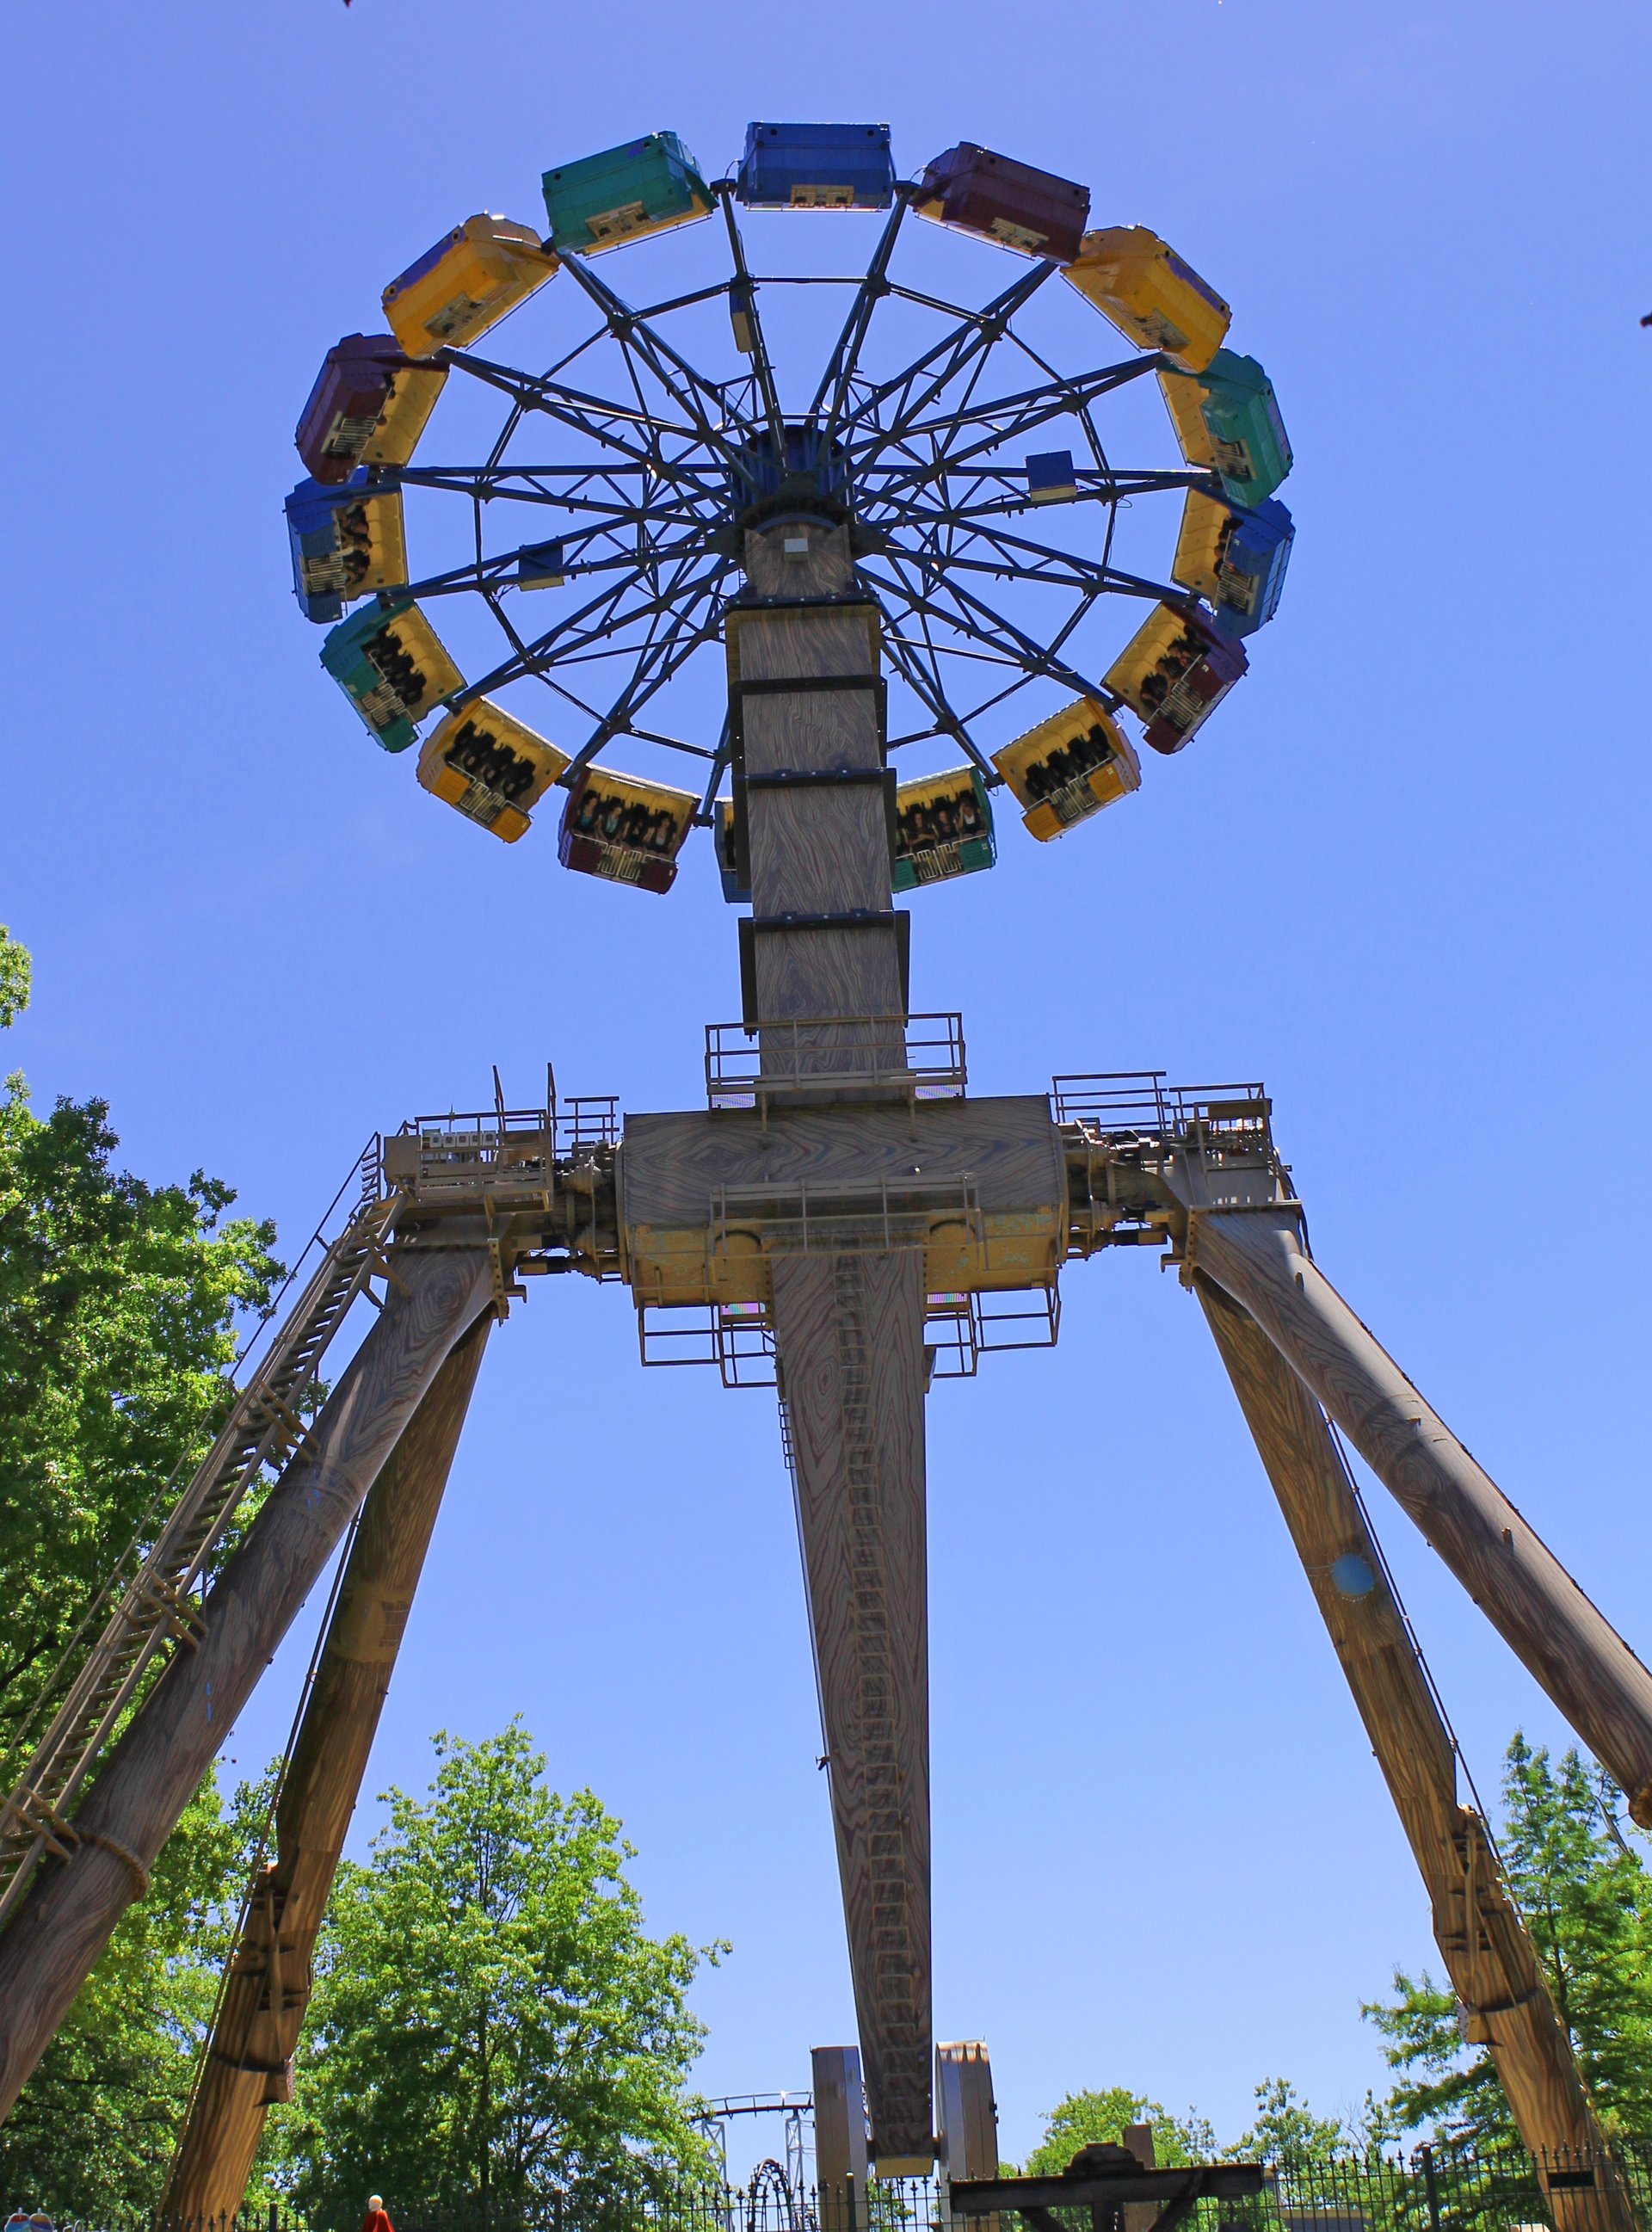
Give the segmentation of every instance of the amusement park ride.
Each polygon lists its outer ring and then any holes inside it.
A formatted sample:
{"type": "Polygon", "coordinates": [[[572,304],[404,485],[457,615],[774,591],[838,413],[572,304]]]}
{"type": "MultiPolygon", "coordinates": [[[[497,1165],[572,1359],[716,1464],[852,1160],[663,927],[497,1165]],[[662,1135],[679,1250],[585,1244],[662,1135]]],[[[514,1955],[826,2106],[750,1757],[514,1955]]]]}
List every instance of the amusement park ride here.
{"type": "MultiPolygon", "coordinates": [[[[1054,1340],[1062,1266],[1109,1249],[1159,1248],[1207,1315],[1416,1858],[1468,2038],[1488,2044],[1526,2141],[1603,2165],[1591,2107],[1480,1817],[1459,1801],[1454,1748],[1342,1451],[1344,1434],[1649,1823],[1652,1820],[1652,1677],[1363,1325],[1314,1262],[1260,1087],[1170,1089],[1160,1075],[1060,1077],[1051,1094],[969,1097],[959,1018],[909,1013],[906,914],[893,894],[993,866],[996,794],[1046,842],[1130,797],[1143,779],[1126,716],[1155,756],[1179,752],[1246,671],[1248,644],[1274,612],[1292,539],[1284,425],[1262,367],[1226,347],[1227,305],[1150,230],[1090,224],[1087,189],[966,143],[898,181],[885,127],[755,125],[735,175],[710,181],[669,132],[545,173],[548,232],[486,214],[463,222],[383,292],[389,329],[331,349],[298,429],[307,478],[287,502],[300,604],[327,629],[321,660],[387,752],[414,749],[418,782],[497,840],[516,842],[558,786],[564,866],[663,893],[692,831],[705,829],[739,924],[742,1019],[708,1029],[705,1107],[625,1118],[595,1100],[413,1122],[383,1139],[288,1317],[249,1370],[206,1463],[165,1491],[55,1672],[9,1771],[0,1861],[0,2114],[10,2108],[318,1576],[350,1541],[174,2164],[165,2213],[180,2220],[238,2206],[268,2105],[288,2099],[316,1933],[488,1334],[536,1274],[626,1282],[646,1362],[709,1361],[729,1384],[776,1385],[806,1570],[859,2040],[814,2056],[816,2139],[821,2187],[946,2167],[961,2182],[996,2172],[988,2066],[979,2045],[942,2046],[931,2040],[924,1397],[933,1373],[970,1372],[990,1348],[1054,1340]],[[851,277],[754,271],[741,219],[778,209],[882,212],[870,262],[851,277]],[[645,309],[614,291],[608,253],[703,218],[725,263],[645,309]],[[727,716],[715,748],[669,732],[660,693],[711,646],[727,659],[727,716]],[[925,219],[967,237],[945,250],[1001,283],[980,309],[897,276],[925,219]],[[546,371],[518,371],[474,345],[552,280],[561,325],[546,371]],[[1103,438],[1107,412],[1157,386],[1181,454],[1163,468],[1125,468],[1103,438]],[[1034,334],[1072,289],[1130,352],[1067,374],[1034,334]],[[780,345],[838,287],[845,309],[812,389],[782,381],[780,345]],[[453,399],[458,442],[495,406],[479,464],[416,464],[427,420],[453,399]],[[308,1399],[333,1336],[362,1296],[377,1317],[318,1409],[308,1399]],[[691,788],[612,767],[619,746],[696,770],[691,788]],[[1081,662],[1122,599],[1143,614],[1098,670],[1081,662]],[[1166,580],[1143,569],[1166,496],[1181,503],[1166,580]],[[440,562],[414,579],[407,512],[421,513],[440,562]],[[1037,718],[1013,736],[1003,709],[1022,691],[1037,718]],[[895,751],[947,762],[901,782],[895,751]],[[709,344],[732,353],[731,377],[698,368],[709,344]]],[[[1571,2222],[1629,2232],[1628,2207],[1607,2168],[1548,2173],[1571,2222]]]]}

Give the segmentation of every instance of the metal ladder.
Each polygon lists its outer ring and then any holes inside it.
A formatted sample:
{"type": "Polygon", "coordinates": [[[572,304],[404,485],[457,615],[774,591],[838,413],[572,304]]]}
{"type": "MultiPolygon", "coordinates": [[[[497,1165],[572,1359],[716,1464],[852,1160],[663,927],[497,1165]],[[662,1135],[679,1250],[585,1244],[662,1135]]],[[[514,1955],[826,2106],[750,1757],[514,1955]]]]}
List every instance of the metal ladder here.
{"type": "Polygon", "coordinates": [[[5,1924],[42,1852],[63,1858],[76,1840],[68,1809],[157,1655],[172,1643],[194,1648],[202,1632],[200,1592],[212,1552],[253,1489],[277,1481],[308,1437],[301,1407],[330,1342],[352,1306],[374,1276],[392,1277],[384,1253],[400,1197],[380,1195],[377,1139],[360,1161],[362,1193],[234,1403],[213,1448],[173,1502],[177,1476],[154,1498],[133,1540],[49,1674],[3,1768],[9,1794],[0,1806],[0,1928],[5,1924]]]}

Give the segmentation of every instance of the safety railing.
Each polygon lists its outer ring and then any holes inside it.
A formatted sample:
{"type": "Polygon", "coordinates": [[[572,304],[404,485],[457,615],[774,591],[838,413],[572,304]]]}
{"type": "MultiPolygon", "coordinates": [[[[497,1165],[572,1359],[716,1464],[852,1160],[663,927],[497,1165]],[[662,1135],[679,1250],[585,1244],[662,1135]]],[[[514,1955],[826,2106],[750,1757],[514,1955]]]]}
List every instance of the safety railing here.
{"type": "Polygon", "coordinates": [[[709,1241],[713,1266],[734,1252],[745,1256],[755,1241],[770,1256],[926,1249],[940,1230],[945,1230],[949,1247],[983,1251],[984,1230],[976,1185],[971,1177],[955,1178],[800,1182],[794,1186],[755,1185],[719,1188],[713,1197],[709,1241]]]}
{"type": "Polygon", "coordinates": [[[1059,1074],[1052,1080],[1052,1108],[1056,1122],[1079,1122],[1101,1131],[1143,1130],[1163,1134],[1184,1134],[1195,1122],[1209,1129],[1266,1129],[1271,1114],[1271,1102],[1260,1081],[1171,1087],[1164,1072],[1059,1074]]]}
{"type": "Polygon", "coordinates": [[[913,1100],[963,1097],[967,1088],[966,1054],[961,1015],[951,1011],[904,1016],[860,1015],[709,1025],[706,1029],[705,1069],[708,1104],[714,1109],[757,1109],[765,1114],[770,1101],[849,1091],[900,1093],[913,1100]]]}

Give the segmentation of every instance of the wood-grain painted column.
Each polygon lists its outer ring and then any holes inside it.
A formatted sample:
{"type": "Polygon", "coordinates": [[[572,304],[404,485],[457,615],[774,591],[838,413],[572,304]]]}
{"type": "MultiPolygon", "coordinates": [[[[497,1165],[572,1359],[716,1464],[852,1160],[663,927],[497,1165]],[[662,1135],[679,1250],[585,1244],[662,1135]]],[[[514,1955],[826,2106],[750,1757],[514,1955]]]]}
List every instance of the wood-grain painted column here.
{"type": "Polygon", "coordinates": [[[884,2176],[898,2160],[929,2169],[931,2151],[930,1836],[922,1256],[895,1252],[777,1258],[773,1268],[776,1329],[791,1423],[800,1532],[806,1570],[831,1794],[874,2155],[884,2176]]]}
{"type": "Polygon", "coordinates": [[[73,1821],[78,1841],[67,1862],[42,1865],[0,1941],[0,2118],[9,2111],[127,1906],[146,1889],[149,1871],[297,1612],[450,1351],[492,1298],[486,1249],[398,1250],[386,1305],[318,1416],[308,1443],[288,1466],[205,1600],[199,1647],[178,1651],[107,1758],[73,1821]]]}
{"type": "Polygon", "coordinates": [[[164,2225],[236,2216],[270,2104],[290,2099],[290,2065],[312,1989],[314,1950],[493,1318],[485,1312],[449,1354],[366,1498],[281,1791],[275,1818],[275,1858],[252,1885],[245,1925],[230,1958],[226,1986],[187,2124],[178,2144],[159,2218],[164,2225]]]}
{"type": "Polygon", "coordinates": [[[1633,2217],[1603,2165],[1603,2147],[1567,2036],[1558,2022],[1531,1940],[1509,1899],[1480,1817],[1458,1803],[1454,1749],[1323,1411],[1250,1314],[1203,1276],[1195,1288],[1429,1894],[1435,1934],[1455,1993],[1468,2013],[1470,2034],[1489,2047],[1525,2144],[1533,2154],[1591,2153],[1602,2167],[1597,2189],[1556,2191],[1563,2226],[1633,2232],[1633,2217]],[[1332,1571],[1342,1560],[1358,1560],[1352,1592],[1338,1587],[1332,1571]]]}
{"type": "Polygon", "coordinates": [[[1291,1215],[1199,1210],[1193,1217],[1189,1256],[1196,1268],[1245,1307],[1432,1545],[1578,1734],[1623,1788],[1636,1822],[1652,1826],[1652,1676],[1313,1264],[1291,1215]]]}
{"type": "MultiPolygon", "coordinates": [[[[871,2139],[881,2175],[927,2172],[932,2164],[930,1864],[923,1250],[874,1244],[875,1215],[839,1245],[832,1237],[832,1200],[813,1201],[808,1253],[796,1253],[800,1219],[769,1247],[781,1392],[789,1412],[798,1505],[871,2139]]],[[[845,1078],[839,1099],[888,1097],[869,1073],[897,1074],[904,1063],[905,1002],[883,783],[884,758],[874,613],[856,598],[847,530],[822,520],[790,520],[747,534],[747,591],[732,621],[731,678],[740,685],[741,769],[753,899],[751,989],[766,1070],[793,1066],[800,1080],[845,1078]],[[800,1019],[823,1026],[812,1032],[774,1028],[800,1019]]]]}
{"type": "Polygon", "coordinates": [[[730,613],[730,678],[737,693],[742,806],[751,876],[755,1015],[768,1025],[803,1019],[895,1018],[880,1031],[844,1025],[818,1033],[766,1032],[761,1041],[766,1067],[788,1061],[800,1036],[803,1070],[814,1074],[866,1067],[869,1054],[887,1070],[900,1067],[905,1000],[892,886],[879,702],[875,608],[855,597],[847,529],[825,522],[801,520],[747,533],[747,597],[730,613]]]}

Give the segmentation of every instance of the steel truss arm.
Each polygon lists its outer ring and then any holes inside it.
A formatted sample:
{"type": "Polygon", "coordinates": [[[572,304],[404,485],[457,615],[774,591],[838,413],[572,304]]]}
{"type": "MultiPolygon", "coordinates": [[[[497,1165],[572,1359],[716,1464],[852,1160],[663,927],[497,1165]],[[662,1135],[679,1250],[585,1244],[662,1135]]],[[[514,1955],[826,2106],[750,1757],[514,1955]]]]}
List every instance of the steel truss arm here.
{"type": "MultiPolygon", "coordinates": [[[[904,580],[882,581],[862,561],[869,579],[891,590],[914,610],[947,628],[996,651],[1006,661],[1031,677],[1044,676],[1110,707],[1118,704],[1117,696],[1053,655],[1053,648],[1040,645],[967,590],[942,574],[936,585],[960,610],[951,613],[924,590],[913,589],[904,580]]],[[[898,560],[915,568],[922,568],[922,559],[902,553],[898,560]]],[[[1069,633],[1079,615],[1062,633],[1069,633]]],[[[896,554],[887,554],[894,563],[896,554]]]]}
{"type": "Polygon", "coordinates": [[[1077,380],[1059,380],[1016,396],[960,406],[930,422],[895,423],[878,438],[869,438],[865,463],[870,464],[891,447],[926,440],[945,444],[931,464],[916,461],[905,477],[916,483],[962,467],[973,457],[986,456],[1059,417],[1084,417],[1093,402],[1153,367],[1156,359],[1146,358],[1097,371],[1077,380]],[[959,436],[975,425],[984,429],[981,438],[960,451],[953,446],[959,436]]]}
{"type": "Polygon", "coordinates": [[[631,309],[588,266],[582,257],[565,254],[563,263],[602,314],[610,330],[628,360],[639,359],[653,380],[690,420],[694,439],[748,479],[754,470],[720,430],[726,403],[721,385],[708,380],[640,314],[631,309]],[[716,418],[707,416],[708,402],[716,418]]]}
{"type": "Polygon", "coordinates": [[[1571,1725],[1624,1789],[1636,1822],[1652,1826],[1652,1676],[1325,1279],[1302,1244],[1297,1212],[1288,1209],[1244,1213],[1195,1209],[1189,1215],[1189,1261],[1251,1315],[1411,1518],[1571,1725]]]}
{"type": "Polygon", "coordinates": [[[307,1595],[452,1346],[493,1299],[491,1268],[484,1237],[474,1248],[399,1249],[385,1307],[324,1405],[302,1451],[288,1466],[205,1601],[195,1647],[175,1656],[113,1748],[72,1822],[67,1859],[35,1876],[0,1943],[0,2119],[9,2112],[127,1906],[146,1889],[149,1871],[307,1595]]]}
{"type": "MultiPolygon", "coordinates": [[[[1340,1661],[1431,1900],[1435,1934],[1456,1995],[1470,2015],[1471,2034],[1489,2046],[1526,2148],[1541,2166],[1558,2155],[1605,2163],[1607,2152],[1567,2039],[1549,1996],[1535,1949],[1510,1900],[1480,1815],[1458,1804],[1454,1746],[1337,1444],[1321,1409],[1247,1312],[1202,1276],[1195,1288],[1340,1661]],[[1359,1560],[1346,1593],[1332,1576],[1359,1560]]],[[[1634,2232],[1634,2221],[1616,2179],[1589,2192],[1566,2190],[1567,2222],[1602,2232],[1634,2232]]]]}
{"type": "Polygon", "coordinates": [[[658,447],[662,435],[690,445],[703,438],[697,426],[690,421],[678,425],[663,421],[639,399],[629,404],[590,395],[547,378],[540,379],[468,355],[452,354],[444,360],[512,398],[521,411],[536,411],[619,454],[633,465],[652,468],[669,478],[673,467],[658,447]],[[646,430],[646,442],[635,436],[625,440],[614,428],[646,430]]]}
{"type": "Polygon", "coordinates": [[[868,422],[880,426],[881,445],[909,439],[917,432],[917,415],[936,403],[949,386],[1003,338],[1012,316],[1026,303],[1058,267],[1039,263],[978,312],[958,312],[956,325],[901,372],[870,388],[843,423],[851,428],[868,422]],[[876,414],[897,394],[901,398],[889,423],[879,422],[876,414]],[[917,382],[918,394],[910,393],[917,382]]]}

